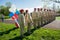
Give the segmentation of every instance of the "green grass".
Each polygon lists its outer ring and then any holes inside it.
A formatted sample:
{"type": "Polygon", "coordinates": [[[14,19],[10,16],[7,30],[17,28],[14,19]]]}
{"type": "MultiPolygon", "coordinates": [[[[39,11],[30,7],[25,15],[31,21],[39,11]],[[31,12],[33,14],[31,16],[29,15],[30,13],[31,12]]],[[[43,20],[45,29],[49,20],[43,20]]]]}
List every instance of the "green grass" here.
{"type": "Polygon", "coordinates": [[[29,36],[26,37],[22,40],[44,40],[42,39],[47,40],[60,40],[60,30],[56,30],[44,28],[41,28],[35,31],[29,36]]]}
{"type": "MultiPolygon", "coordinates": [[[[27,36],[24,38],[22,39],[25,40],[60,40],[60,30],[54,29],[44,28],[40,28],[36,30],[31,34],[32,35],[27,36]]],[[[0,34],[2,33],[4,35],[0,35],[0,39],[1,40],[7,40],[15,38],[15,37],[19,37],[20,35],[20,28],[15,29],[14,30],[15,26],[16,25],[12,24],[0,23],[0,34]]],[[[55,19],[60,20],[60,18],[58,17],[55,19]]],[[[27,29],[25,26],[25,33],[27,29]]],[[[18,38],[16,39],[19,40],[18,38]]]]}
{"type": "Polygon", "coordinates": [[[56,20],[60,20],[60,17],[56,17],[56,20]]]}
{"type": "Polygon", "coordinates": [[[10,24],[0,23],[0,33],[4,32],[3,35],[0,35],[0,40],[10,40],[8,39],[13,38],[20,35],[20,31],[19,33],[20,29],[19,28],[17,29],[12,29],[15,28],[14,24],[10,24]],[[5,32],[10,32],[6,34],[5,32]],[[13,35],[16,34],[15,36],[13,35]],[[10,30],[12,31],[9,31],[10,30]]]}
{"type": "MultiPolygon", "coordinates": [[[[30,36],[26,36],[26,37],[22,39],[24,40],[43,40],[41,39],[48,40],[59,40],[60,38],[60,30],[49,29],[45,28],[41,28],[39,29],[34,31],[30,36]]],[[[0,40],[7,40],[12,39],[16,37],[20,36],[20,29],[19,28],[17,29],[12,30],[7,34],[3,33],[2,37],[0,34],[0,40]],[[15,36],[15,34],[16,34],[16,35],[15,36]]],[[[14,24],[10,24],[0,23],[1,27],[0,25],[0,33],[3,32],[5,32],[9,30],[14,28],[15,27],[14,24]]],[[[25,27],[25,29],[26,29],[26,28],[25,27]]]]}

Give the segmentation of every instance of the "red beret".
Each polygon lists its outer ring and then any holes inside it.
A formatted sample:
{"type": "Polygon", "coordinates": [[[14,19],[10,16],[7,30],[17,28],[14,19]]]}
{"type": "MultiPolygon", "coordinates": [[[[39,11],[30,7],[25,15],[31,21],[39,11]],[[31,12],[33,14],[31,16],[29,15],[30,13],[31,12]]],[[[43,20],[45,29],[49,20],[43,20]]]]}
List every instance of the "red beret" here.
{"type": "Polygon", "coordinates": [[[23,12],[25,10],[21,9],[20,12],[23,12]]]}

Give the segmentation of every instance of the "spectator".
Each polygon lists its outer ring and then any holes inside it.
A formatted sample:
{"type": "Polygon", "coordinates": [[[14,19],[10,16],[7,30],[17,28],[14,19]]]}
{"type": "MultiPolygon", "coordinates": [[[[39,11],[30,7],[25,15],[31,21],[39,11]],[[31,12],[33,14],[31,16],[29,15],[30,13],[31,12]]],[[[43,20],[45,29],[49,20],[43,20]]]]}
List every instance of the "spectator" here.
{"type": "Polygon", "coordinates": [[[4,16],[5,15],[1,14],[1,19],[3,23],[4,21],[4,16]]]}

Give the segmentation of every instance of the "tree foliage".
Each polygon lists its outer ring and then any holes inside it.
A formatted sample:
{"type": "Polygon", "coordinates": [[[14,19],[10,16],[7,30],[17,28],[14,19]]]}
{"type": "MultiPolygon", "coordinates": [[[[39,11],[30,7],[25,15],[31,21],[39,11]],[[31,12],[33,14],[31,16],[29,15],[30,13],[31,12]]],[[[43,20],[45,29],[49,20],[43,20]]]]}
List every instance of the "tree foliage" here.
{"type": "Polygon", "coordinates": [[[9,8],[11,7],[11,3],[9,1],[8,3],[7,1],[6,6],[1,5],[0,8],[0,14],[4,14],[6,16],[10,15],[9,14],[9,8]]]}
{"type": "Polygon", "coordinates": [[[0,10],[0,14],[4,14],[6,16],[10,15],[9,14],[9,8],[7,7],[2,7],[0,10]]]}
{"type": "Polygon", "coordinates": [[[60,9],[59,11],[56,12],[59,13],[60,13],[60,9]]]}

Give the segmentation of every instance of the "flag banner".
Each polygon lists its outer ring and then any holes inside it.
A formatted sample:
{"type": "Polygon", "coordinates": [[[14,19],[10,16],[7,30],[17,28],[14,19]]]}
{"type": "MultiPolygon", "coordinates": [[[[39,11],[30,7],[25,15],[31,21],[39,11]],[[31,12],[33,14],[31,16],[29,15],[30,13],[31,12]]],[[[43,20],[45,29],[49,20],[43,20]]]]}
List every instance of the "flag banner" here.
{"type": "Polygon", "coordinates": [[[18,18],[18,16],[19,12],[17,11],[16,13],[10,12],[9,15],[12,19],[13,20],[15,21],[15,24],[17,28],[19,27],[18,18]]]}

